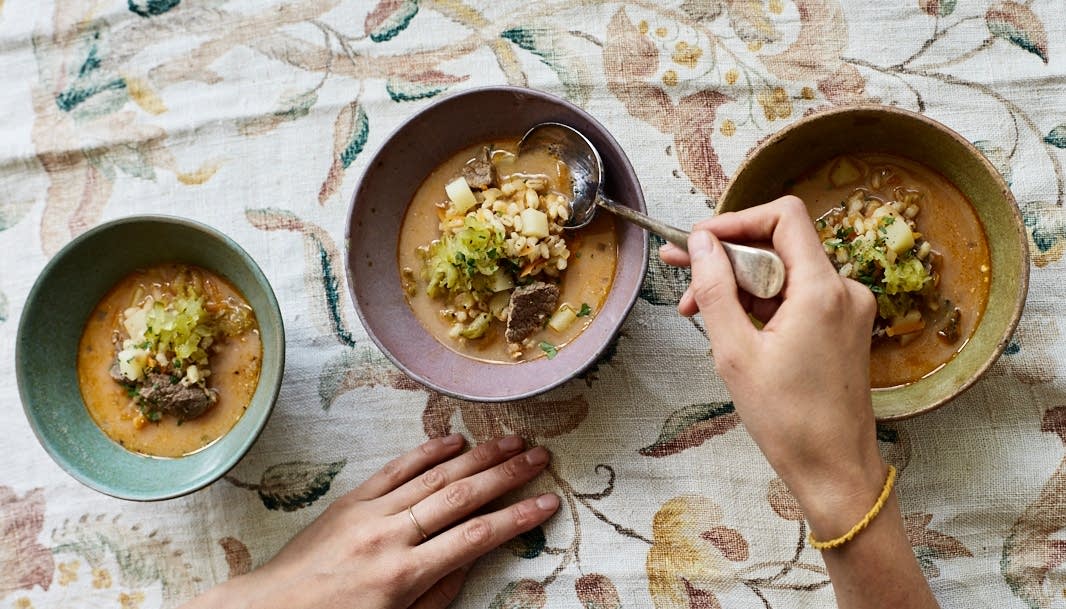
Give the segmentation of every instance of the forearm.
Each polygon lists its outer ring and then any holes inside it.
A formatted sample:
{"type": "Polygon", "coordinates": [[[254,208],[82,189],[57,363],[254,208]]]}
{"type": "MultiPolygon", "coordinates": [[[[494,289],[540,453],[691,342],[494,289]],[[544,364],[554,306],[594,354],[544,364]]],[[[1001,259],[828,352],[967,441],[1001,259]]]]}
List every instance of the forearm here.
{"type": "MultiPolygon", "coordinates": [[[[823,551],[822,555],[834,589],[839,609],[891,608],[896,609],[934,609],[939,607],[917,562],[905,530],[896,496],[893,491],[879,514],[852,540],[837,548],[823,551]]],[[[812,525],[817,536],[817,527],[812,525]]]]}

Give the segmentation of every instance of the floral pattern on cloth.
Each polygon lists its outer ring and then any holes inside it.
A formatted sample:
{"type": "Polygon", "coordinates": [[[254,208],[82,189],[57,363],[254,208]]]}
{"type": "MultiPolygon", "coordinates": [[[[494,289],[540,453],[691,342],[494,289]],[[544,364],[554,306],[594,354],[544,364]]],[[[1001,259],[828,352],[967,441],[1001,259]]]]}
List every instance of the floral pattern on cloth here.
{"type": "Polygon", "coordinates": [[[0,319],[0,365],[0,415],[9,457],[0,468],[0,607],[171,607],[212,584],[247,572],[270,557],[299,528],[394,455],[426,439],[459,430],[475,443],[515,432],[554,451],[554,461],[530,492],[552,490],[564,499],[558,516],[481,560],[455,607],[768,608],[835,606],[819,555],[805,545],[806,525],[793,497],[760,457],[709,362],[703,322],[673,313],[690,276],[652,258],[640,300],[605,356],[577,379],[536,399],[500,404],[475,404],[429,392],[392,366],[356,323],[345,277],[342,234],[348,200],[369,155],[401,121],[435,98],[468,87],[504,83],[547,90],[589,110],[615,134],[637,168],[653,214],[682,226],[708,215],[734,169],[754,146],[799,117],[837,106],[883,102],[922,112],[953,127],[980,149],[1010,183],[1022,210],[1034,268],[1028,306],[1012,342],[984,381],[935,414],[877,428],[883,455],[902,472],[898,489],[911,546],[943,605],[1066,609],[1066,390],[1060,295],[1064,278],[1066,117],[1059,100],[1066,85],[1063,8],[1053,0],[915,0],[890,5],[842,0],[501,1],[459,0],[311,0],[251,3],[223,0],[86,0],[46,3],[0,0],[5,115],[0,120],[0,319]],[[107,219],[139,213],[173,213],[206,222],[234,237],[261,263],[281,300],[290,342],[285,384],[271,423],[246,458],[223,480],[190,497],[136,506],[95,494],[64,475],[37,445],[18,406],[12,354],[18,317],[35,274],[70,238],[107,219]]]}

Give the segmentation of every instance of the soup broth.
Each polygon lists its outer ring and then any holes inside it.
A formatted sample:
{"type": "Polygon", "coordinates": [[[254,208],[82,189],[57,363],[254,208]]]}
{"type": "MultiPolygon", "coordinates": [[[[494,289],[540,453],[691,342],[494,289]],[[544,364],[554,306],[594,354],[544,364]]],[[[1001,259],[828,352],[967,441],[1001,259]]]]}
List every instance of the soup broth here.
{"type": "Polygon", "coordinates": [[[119,281],[95,307],[88,320],[79,344],[77,367],[80,391],[91,417],[107,436],[130,451],[157,457],[180,457],[198,451],[227,433],[243,415],[257,387],[261,367],[262,345],[254,313],[239,291],[221,277],[205,269],[179,264],[166,264],[139,270],[119,281]],[[121,374],[117,364],[144,344],[135,345],[133,351],[126,349],[123,343],[131,338],[127,323],[130,314],[147,304],[172,302],[173,298],[189,293],[190,285],[200,286],[205,316],[212,316],[211,328],[228,328],[233,331],[216,330],[205,349],[210,375],[204,379],[188,370],[194,366],[187,362],[168,361],[167,366],[161,366],[160,360],[150,359],[141,372],[142,379],[150,369],[169,379],[167,390],[176,389],[191,375],[200,379],[188,387],[200,387],[217,397],[202,412],[189,417],[154,410],[140,397],[145,381],[135,382],[121,374]]]}
{"type": "MultiPolygon", "coordinates": [[[[858,195],[873,208],[895,201],[899,211],[893,218],[911,223],[919,241],[913,249],[924,250],[926,266],[930,268],[932,285],[923,290],[928,296],[915,323],[897,322],[907,332],[896,335],[875,333],[871,356],[871,384],[877,389],[911,383],[936,371],[949,361],[963,348],[979,322],[987,303],[991,266],[990,256],[984,229],[973,207],[961,192],[943,176],[919,163],[893,155],[868,153],[834,159],[795,183],[789,191],[805,201],[812,220],[817,220],[829,256],[834,257],[831,239],[849,234],[830,235],[825,239],[826,218],[841,217],[848,212],[849,201],[858,195]]],[[[876,276],[868,283],[876,292],[882,280],[876,276]]],[[[892,230],[883,222],[879,225],[882,235],[892,230]]],[[[853,230],[844,218],[842,233],[853,230]]],[[[841,260],[848,258],[844,254],[836,263],[844,275],[841,260]]],[[[891,327],[892,321],[886,321],[883,326],[891,327]]]]}
{"type": "MultiPolygon", "coordinates": [[[[524,153],[520,160],[515,155],[517,139],[492,142],[490,146],[479,145],[460,150],[429,175],[417,191],[406,212],[400,236],[397,256],[406,298],[418,321],[441,343],[461,355],[485,361],[511,363],[552,356],[586,329],[605,301],[612,284],[617,254],[615,221],[607,214],[600,214],[592,224],[578,231],[560,230],[565,218],[552,216],[564,202],[569,210],[570,179],[566,166],[547,153],[524,153]],[[491,302],[489,320],[482,335],[472,338],[455,334],[473,323],[463,308],[453,304],[458,297],[448,293],[431,296],[427,291],[431,280],[426,276],[427,248],[439,242],[449,222],[463,222],[451,216],[456,205],[448,199],[447,190],[469,165],[487,155],[494,168],[493,188],[475,190],[476,202],[467,213],[483,208],[498,220],[515,222],[501,228],[508,244],[500,247],[499,257],[512,257],[519,267],[509,274],[515,285],[484,297],[491,302]],[[499,308],[514,291],[530,280],[558,287],[558,300],[546,324],[518,343],[509,342],[507,324],[499,308]],[[533,245],[547,255],[517,254],[507,248],[524,233],[517,224],[528,217],[505,204],[492,205],[497,195],[501,201],[524,201],[523,189],[536,193],[551,223],[548,234],[533,245]],[[509,184],[521,189],[508,196],[509,184]],[[561,318],[570,323],[555,323],[561,318]]],[[[497,266],[507,268],[503,260],[497,266]]]]}

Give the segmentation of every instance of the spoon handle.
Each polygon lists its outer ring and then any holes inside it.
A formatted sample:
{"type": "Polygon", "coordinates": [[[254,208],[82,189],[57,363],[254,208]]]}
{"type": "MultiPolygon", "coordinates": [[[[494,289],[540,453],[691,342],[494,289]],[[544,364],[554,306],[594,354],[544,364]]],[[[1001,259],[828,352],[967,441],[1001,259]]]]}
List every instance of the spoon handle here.
{"type": "MultiPolygon", "coordinates": [[[[731,262],[738,287],[759,298],[772,298],[779,293],[783,285],[785,274],[784,265],[779,256],[771,250],[725,242],[721,242],[731,262]]],[[[596,201],[597,205],[661,237],[667,241],[687,251],[688,232],[661,222],[603,196],[599,196],[596,201]]]]}

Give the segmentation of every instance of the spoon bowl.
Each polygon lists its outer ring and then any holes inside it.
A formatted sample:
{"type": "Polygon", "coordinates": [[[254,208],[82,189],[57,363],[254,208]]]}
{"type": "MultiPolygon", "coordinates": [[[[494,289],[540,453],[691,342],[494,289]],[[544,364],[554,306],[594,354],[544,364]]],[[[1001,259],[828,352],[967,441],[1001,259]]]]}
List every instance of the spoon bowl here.
{"type": "MultiPolygon", "coordinates": [[[[549,122],[536,125],[527,131],[518,144],[518,154],[541,148],[568,166],[571,179],[571,213],[564,228],[579,229],[589,224],[595,215],[598,206],[659,236],[671,243],[687,251],[688,232],[661,222],[610,199],[603,193],[602,186],[604,175],[603,163],[595,147],[585,136],[575,129],[564,124],[549,122]]],[[[723,242],[723,247],[730,259],[738,287],[759,298],[772,298],[779,293],[783,285],[785,274],[783,262],[772,250],[723,242]]]]}

